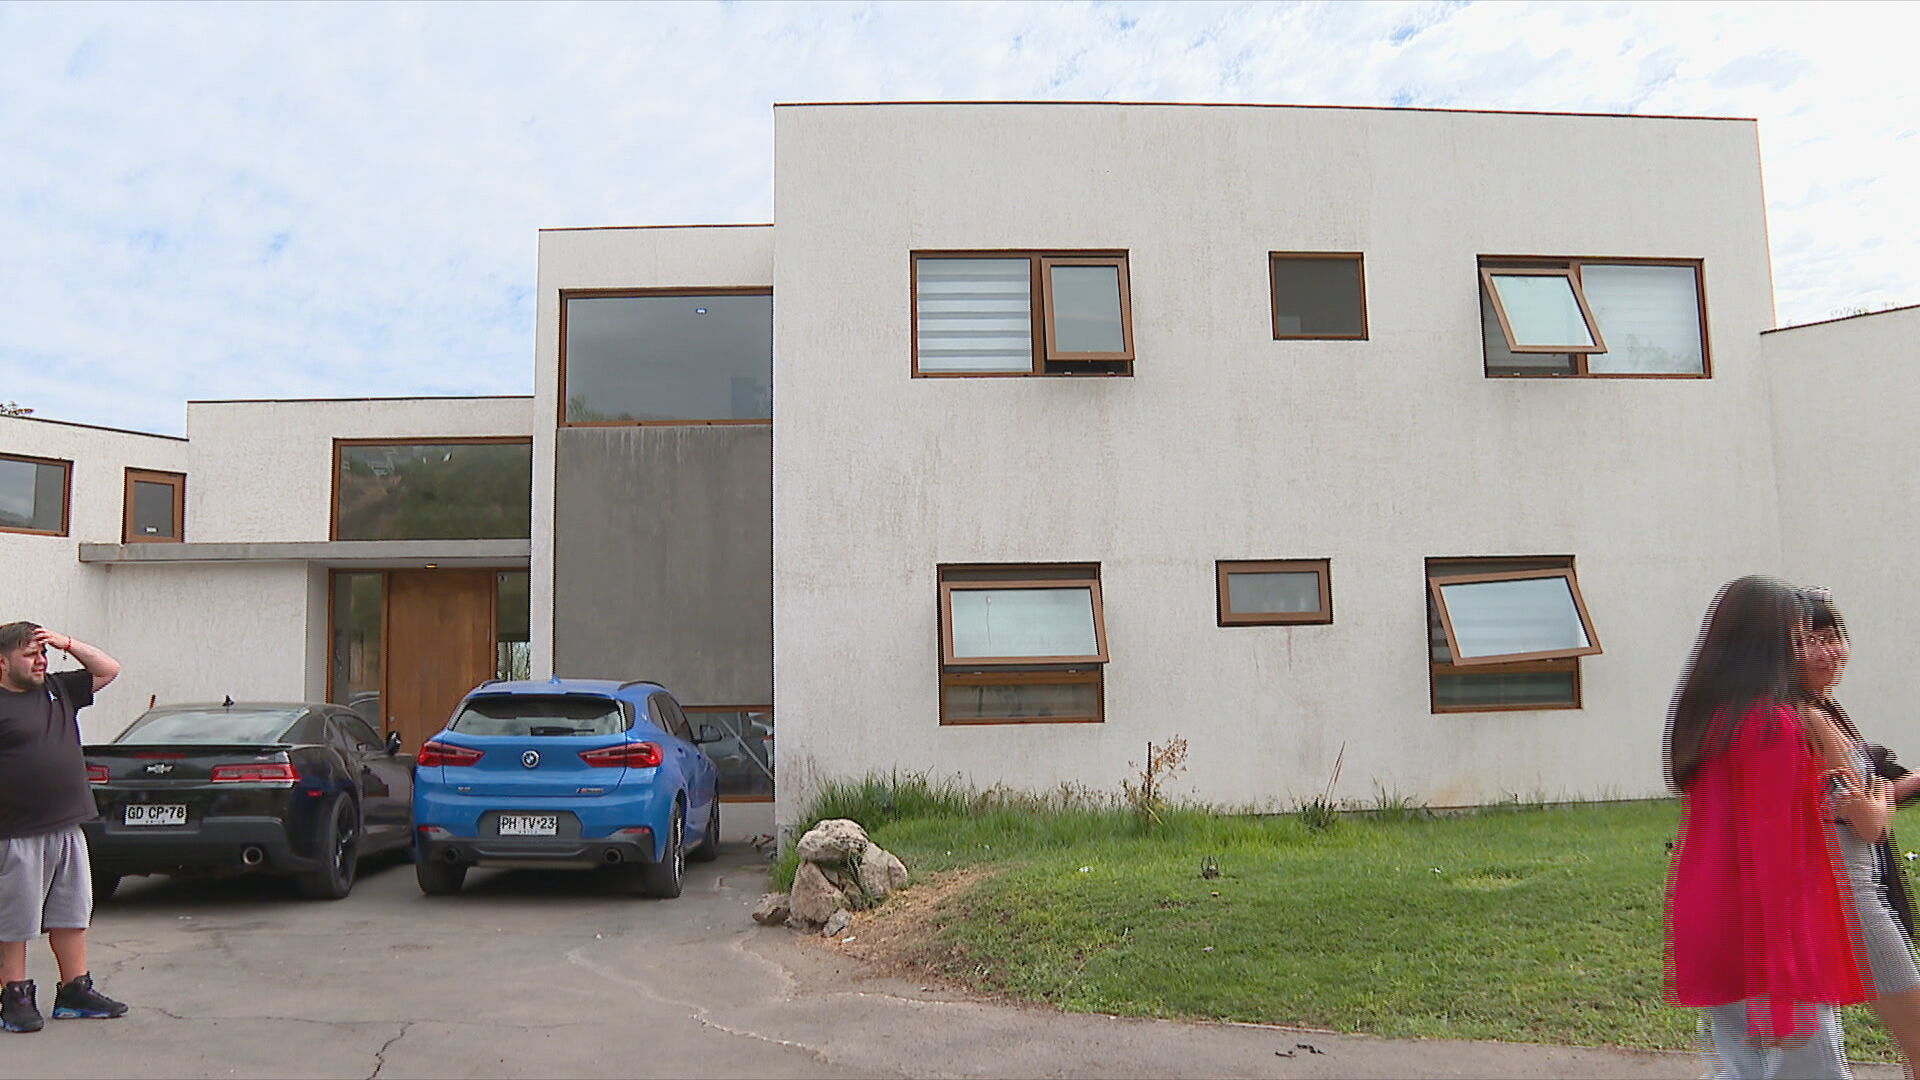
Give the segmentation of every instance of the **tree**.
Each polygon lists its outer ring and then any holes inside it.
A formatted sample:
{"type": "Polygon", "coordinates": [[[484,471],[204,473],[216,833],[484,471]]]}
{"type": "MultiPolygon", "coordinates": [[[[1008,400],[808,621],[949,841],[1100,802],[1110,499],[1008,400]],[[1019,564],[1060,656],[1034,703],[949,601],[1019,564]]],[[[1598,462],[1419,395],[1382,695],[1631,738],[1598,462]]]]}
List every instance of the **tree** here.
{"type": "Polygon", "coordinates": [[[20,405],[12,401],[0,402],[0,417],[22,417],[29,416],[34,412],[32,408],[20,405]]]}

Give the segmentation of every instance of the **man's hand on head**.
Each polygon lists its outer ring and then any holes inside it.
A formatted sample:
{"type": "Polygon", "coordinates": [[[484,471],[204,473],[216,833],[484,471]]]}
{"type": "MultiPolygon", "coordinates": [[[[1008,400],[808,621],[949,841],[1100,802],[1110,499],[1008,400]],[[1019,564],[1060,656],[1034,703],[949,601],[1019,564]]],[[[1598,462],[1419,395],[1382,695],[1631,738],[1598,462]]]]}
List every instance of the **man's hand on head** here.
{"type": "Polygon", "coordinates": [[[35,632],[33,639],[33,644],[39,644],[71,654],[72,636],[54,632],[42,627],[35,632]]]}

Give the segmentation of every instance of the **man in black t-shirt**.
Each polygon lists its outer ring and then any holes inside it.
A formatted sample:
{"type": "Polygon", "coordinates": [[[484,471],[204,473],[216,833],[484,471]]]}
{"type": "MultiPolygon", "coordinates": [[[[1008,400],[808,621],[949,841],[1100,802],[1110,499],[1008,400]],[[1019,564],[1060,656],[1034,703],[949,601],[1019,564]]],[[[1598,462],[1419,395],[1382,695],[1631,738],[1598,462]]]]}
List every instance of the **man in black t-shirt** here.
{"type": "Polygon", "coordinates": [[[86,934],[92,907],[91,876],[85,840],[79,825],[96,814],[75,714],[120,673],[119,663],[99,649],[26,621],[0,625],[0,983],[0,1027],[13,1032],[39,1031],[44,1024],[27,971],[28,940],[46,932],[61,975],[54,1002],[54,1018],[104,1018],[124,1015],[128,1007],[94,990],[88,968],[86,934]],[[60,649],[82,665],[83,670],[47,674],[48,646],[60,649]]]}

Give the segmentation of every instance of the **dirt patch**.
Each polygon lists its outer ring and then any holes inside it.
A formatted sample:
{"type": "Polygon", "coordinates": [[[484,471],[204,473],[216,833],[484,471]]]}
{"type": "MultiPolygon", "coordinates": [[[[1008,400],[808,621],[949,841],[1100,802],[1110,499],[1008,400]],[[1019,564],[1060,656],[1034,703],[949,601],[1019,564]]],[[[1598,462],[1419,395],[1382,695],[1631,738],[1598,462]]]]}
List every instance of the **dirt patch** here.
{"type": "Polygon", "coordinates": [[[914,881],[907,889],[896,893],[874,910],[852,913],[852,922],[846,930],[831,939],[815,935],[800,935],[809,947],[822,948],[862,961],[878,974],[925,981],[938,975],[935,967],[928,962],[934,951],[935,913],[948,899],[965,894],[976,884],[992,877],[996,871],[980,868],[966,868],[928,874],[914,881]]]}

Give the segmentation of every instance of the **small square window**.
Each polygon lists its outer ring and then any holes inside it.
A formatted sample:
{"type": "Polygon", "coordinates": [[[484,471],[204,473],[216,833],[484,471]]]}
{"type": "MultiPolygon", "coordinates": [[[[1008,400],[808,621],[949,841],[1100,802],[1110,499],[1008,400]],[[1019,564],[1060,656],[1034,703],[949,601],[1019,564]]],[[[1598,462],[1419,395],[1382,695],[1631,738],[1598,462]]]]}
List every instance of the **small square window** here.
{"type": "Polygon", "coordinates": [[[72,462],[16,455],[0,455],[0,531],[62,536],[68,535],[72,462]]]}
{"type": "Polygon", "coordinates": [[[126,469],[123,517],[123,543],[180,542],[184,535],[184,474],[138,470],[126,469]]]}
{"type": "Polygon", "coordinates": [[[1122,252],[948,252],[912,254],[913,374],[917,376],[1130,374],[1134,352],[1127,256],[1122,252]]]}
{"type": "Polygon", "coordinates": [[[939,611],[941,654],[939,717],[942,725],[1054,722],[1100,722],[1103,718],[1103,670],[1108,659],[1098,567],[1076,564],[1025,566],[952,566],[940,568],[939,611]]]}
{"type": "Polygon", "coordinates": [[[1217,563],[1217,617],[1219,626],[1321,624],[1332,623],[1329,559],[1270,561],[1221,561],[1217,563]]]}
{"type": "Polygon", "coordinates": [[[1363,256],[1359,253],[1269,253],[1274,340],[1362,340],[1368,337],[1365,298],[1363,256]]]}

